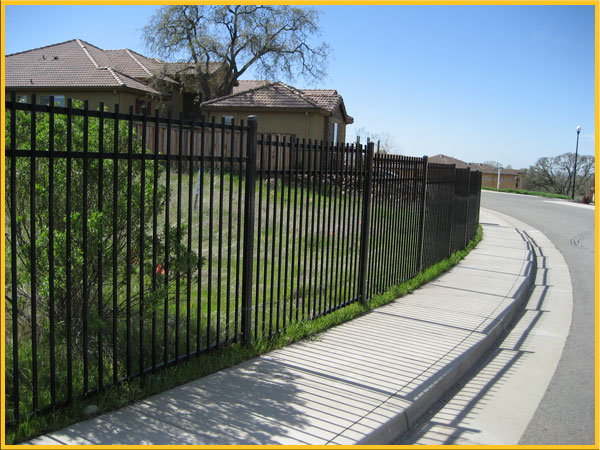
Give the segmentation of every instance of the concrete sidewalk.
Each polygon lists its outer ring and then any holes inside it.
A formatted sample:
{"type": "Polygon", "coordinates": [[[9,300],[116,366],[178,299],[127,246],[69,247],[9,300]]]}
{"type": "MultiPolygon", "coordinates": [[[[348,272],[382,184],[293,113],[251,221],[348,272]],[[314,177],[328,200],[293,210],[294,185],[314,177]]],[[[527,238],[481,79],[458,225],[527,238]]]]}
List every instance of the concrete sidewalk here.
{"type": "Polygon", "coordinates": [[[480,221],[484,228],[484,240],[458,266],[415,292],[392,303],[314,337],[152,397],[120,410],[106,414],[32,440],[30,444],[118,444],[207,445],[230,444],[388,444],[394,442],[434,405],[493,347],[527,300],[536,274],[536,260],[532,245],[527,236],[490,211],[482,210],[480,221]]]}

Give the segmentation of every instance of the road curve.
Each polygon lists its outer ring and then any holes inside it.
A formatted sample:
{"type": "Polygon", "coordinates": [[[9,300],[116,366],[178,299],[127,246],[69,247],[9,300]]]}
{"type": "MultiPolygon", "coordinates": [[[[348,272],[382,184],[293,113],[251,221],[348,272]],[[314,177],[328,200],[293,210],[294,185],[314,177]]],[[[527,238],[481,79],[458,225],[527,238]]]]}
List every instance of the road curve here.
{"type": "Polygon", "coordinates": [[[591,206],[540,197],[482,191],[481,206],[509,215],[543,232],[554,244],[562,254],[569,268],[572,284],[574,306],[571,329],[556,371],[540,404],[519,443],[523,445],[536,444],[568,444],[595,444],[595,381],[597,376],[595,372],[595,320],[597,312],[595,308],[595,209],[591,206]]]}

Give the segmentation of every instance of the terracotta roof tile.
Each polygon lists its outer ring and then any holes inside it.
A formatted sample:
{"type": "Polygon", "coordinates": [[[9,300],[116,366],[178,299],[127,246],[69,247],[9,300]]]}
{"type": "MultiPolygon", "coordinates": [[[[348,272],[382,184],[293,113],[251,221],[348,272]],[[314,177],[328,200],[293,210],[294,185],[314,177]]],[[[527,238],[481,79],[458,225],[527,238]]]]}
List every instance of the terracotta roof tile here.
{"type": "MultiPolygon", "coordinates": [[[[130,76],[131,77],[144,79],[152,75],[152,71],[129,51],[126,49],[120,49],[118,50],[105,50],[104,52],[110,61],[110,65],[121,72],[130,76]]],[[[159,65],[156,62],[152,65],[159,65]]]]}
{"type": "Polygon", "coordinates": [[[341,102],[341,98],[335,90],[316,90],[312,89],[310,90],[301,90],[304,94],[320,106],[325,109],[331,112],[335,111],[341,102]]]}
{"type": "MultiPolygon", "coordinates": [[[[285,109],[320,110],[333,114],[341,104],[343,108],[343,100],[336,90],[300,90],[280,82],[270,82],[262,80],[239,80],[239,85],[233,88],[233,94],[204,102],[199,106],[210,109],[216,108],[221,109],[233,108],[246,109],[285,109]]],[[[354,120],[343,111],[349,124],[354,120]]]]}
{"type": "Polygon", "coordinates": [[[200,107],[207,107],[226,108],[230,107],[237,108],[267,108],[271,109],[275,108],[288,109],[321,109],[316,103],[302,95],[302,93],[296,89],[279,82],[275,82],[254,88],[211,100],[201,103],[200,107]]]}
{"type": "Polygon", "coordinates": [[[107,70],[98,70],[99,65],[91,55],[87,54],[83,46],[76,40],[6,56],[5,60],[6,66],[6,87],[55,87],[72,86],[76,87],[101,86],[119,86],[112,75],[107,70]]]}
{"type": "MultiPolygon", "coordinates": [[[[106,51],[79,39],[69,41],[14,54],[5,56],[6,72],[6,88],[45,88],[49,87],[72,88],[98,87],[105,88],[124,87],[153,94],[161,94],[157,90],[138,80],[147,79],[150,75],[143,64],[153,60],[128,50],[106,51]]],[[[153,61],[152,70],[161,64],[153,61]]]]}

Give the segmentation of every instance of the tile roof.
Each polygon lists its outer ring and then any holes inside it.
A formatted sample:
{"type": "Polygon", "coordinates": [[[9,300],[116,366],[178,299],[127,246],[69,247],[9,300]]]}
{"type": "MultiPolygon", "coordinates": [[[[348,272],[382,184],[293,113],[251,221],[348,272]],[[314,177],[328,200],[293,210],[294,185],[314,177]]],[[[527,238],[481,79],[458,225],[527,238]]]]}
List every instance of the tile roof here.
{"type": "Polygon", "coordinates": [[[141,55],[137,55],[127,49],[119,49],[117,50],[105,50],[104,52],[108,58],[111,66],[123,73],[125,73],[132,77],[145,79],[156,73],[160,70],[160,64],[157,62],[144,57],[147,61],[142,60],[141,55]]]}
{"type": "Polygon", "coordinates": [[[318,110],[333,114],[340,105],[347,123],[352,123],[353,119],[346,114],[341,96],[334,90],[300,90],[280,82],[268,82],[260,80],[240,80],[238,86],[234,87],[232,94],[201,103],[199,107],[210,109],[226,109],[230,108],[241,109],[247,109],[318,110]]]}
{"type": "Polygon", "coordinates": [[[296,89],[279,82],[276,82],[267,84],[214,99],[201,103],[200,107],[207,107],[226,108],[231,107],[238,108],[301,109],[319,109],[318,105],[303,96],[296,89]]]}
{"type": "Polygon", "coordinates": [[[341,107],[342,111],[347,123],[353,123],[353,118],[347,114],[342,98],[335,90],[306,89],[301,91],[320,106],[332,113],[336,111],[338,107],[341,107]]]}
{"type": "MultiPolygon", "coordinates": [[[[467,163],[458,159],[446,155],[440,154],[436,154],[438,155],[428,156],[428,163],[455,164],[457,168],[469,168],[473,171],[480,171],[487,174],[497,174],[498,169],[492,166],[487,164],[477,163],[467,163]]],[[[511,169],[501,169],[501,174],[510,175],[517,175],[524,172],[511,169]]]]}
{"type": "Polygon", "coordinates": [[[341,102],[341,98],[335,90],[317,90],[312,89],[308,90],[302,90],[303,93],[321,107],[331,112],[335,111],[341,102]]]}
{"type": "Polygon", "coordinates": [[[429,155],[428,160],[429,163],[454,164],[455,164],[457,168],[467,168],[470,166],[466,162],[441,154],[430,156],[429,155]]]}
{"type": "Polygon", "coordinates": [[[147,80],[160,64],[157,62],[129,50],[103,50],[82,40],[76,39],[60,43],[5,56],[6,72],[6,88],[45,88],[49,87],[72,88],[127,88],[153,94],[162,94],[139,79],[147,80]]]}

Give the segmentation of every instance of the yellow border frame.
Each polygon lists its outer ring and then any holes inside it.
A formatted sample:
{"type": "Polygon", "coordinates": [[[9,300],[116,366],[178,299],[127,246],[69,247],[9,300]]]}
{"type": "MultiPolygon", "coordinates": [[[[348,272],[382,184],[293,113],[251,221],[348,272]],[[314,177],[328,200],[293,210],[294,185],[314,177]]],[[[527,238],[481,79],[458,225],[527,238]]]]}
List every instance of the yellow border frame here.
{"type": "MultiPolygon", "coordinates": [[[[363,0],[328,1],[310,0],[293,1],[288,0],[278,1],[269,0],[262,2],[240,0],[236,2],[226,1],[211,1],[210,4],[254,4],[337,5],[425,5],[439,6],[448,5],[595,5],[595,117],[596,121],[595,140],[595,156],[598,161],[600,131],[598,127],[599,109],[599,34],[600,0],[582,0],[572,3],[566,0],[505,0],[492,0],[488,1],[478,0],[395,0],[385,1],[379,0],[371,2],[363,0]]],[[[50,0],[4,0],[0,6],[1,26],[2,31],[0,49],[2,58],[1,67],[1,84],[0,99],[2,106],[0,113],[1,144],[0,161],[0,197],[5,198],[5,108],[5,67],[4,63],[5,47],[4,31],[5,27],[5,5],[155,5],[200,3],[196,1],[169,0],[109,0],[105,1],[93,0],[76,0],[72,2],[58,2],[50,0]]],[[[596,371],[595,390],[596,415],[595,420],[595,445],[524,445],[520,446],[500,445],[463,445],[419,446],[424,449],[531,449],[549,450],[560,449],[599,449],[600,442],[598,413],[599,403],[599,380],[598,373],[600,357],[598,342],[599,285],[598,268],[598,259],[596,259],[595,288],[595,367],[596,371]]],[[[250,447],[242,445],[221,446],[189,445],[166,446],[162,445],[124,445],[117,448],[142,449],[149,447],[165,450],[175,448],[188,449],[226,449],[235,448],[244,449],[250,447]]],[[[2,273],[0,275],[0,293],[5,291],[5,220],[0,221],[0,257],[2,273]]],[[[5,445],[5,424],[2,418],[0,425],[0,448],[32,450],[30,445],[5,445]]],[[[409,449],[414,447],[385,445],[378,446],[358,445],[356,446],[336,446],[341,449],[409,449]]],[[[4,373],[5,339],[1,338],[0,351],[2,362],[2,378],[0,382],[0,397],[5,398],[5,378],[4,373]]],[[[284,445],[259,445],[252,448],[269,449],[302,449],[308,446],[284,445]]],[[[595,242],[596,258],[600,234],[598,228],[600,213],[596,206],[595,211],[595,242]]],[[[5,337],[5,297],[2,295],[0,316],[1,320],[0,331],[5,337]]],[[[99,445],[74,445],[68,447],[80,449],[96,449],[99,445]]],[[[5,218],[5,202],[0,202],[0,216],[5,218]]],[[[58,448],[58,446],[41,445],[34,448],[47,449],[58,448]]],[[[600,184],[597,175],[595,181],[595,191],[597,195],[600,184]]],[[[2,400],[0,411],[3,419],[5,404],[2,400]]],[[[326,446],[309,446],[313,448],[326,448],[326,446]]]]}

